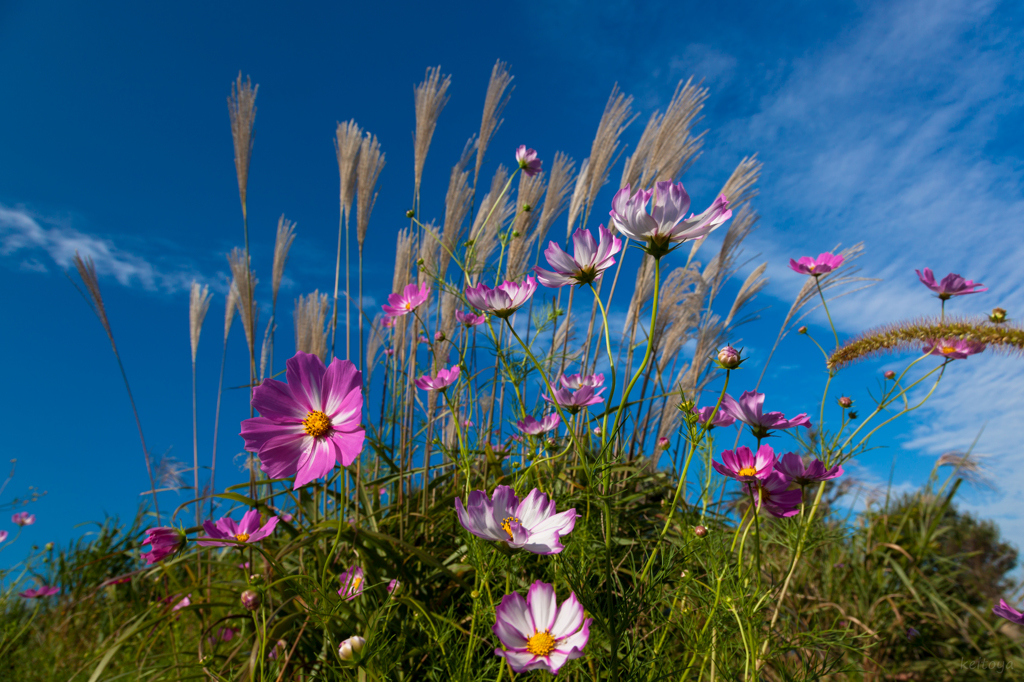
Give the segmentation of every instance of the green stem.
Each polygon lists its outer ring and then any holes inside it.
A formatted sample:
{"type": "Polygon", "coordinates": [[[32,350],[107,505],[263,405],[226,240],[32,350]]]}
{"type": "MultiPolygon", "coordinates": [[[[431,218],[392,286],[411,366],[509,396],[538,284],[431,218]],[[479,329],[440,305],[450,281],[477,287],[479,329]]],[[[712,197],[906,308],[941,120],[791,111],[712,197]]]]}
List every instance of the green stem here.
{"type": "Polygon", "coordinates": [[[824,309],[828,318],[831,328],[833,332],[836,344],[837,350],[839,347],[838,335],[827,306],[827,303],[820,285],[820,280],[815,276],[815,283],[822,301],[824,309]]]}
{"type": "Polygon", "coordinates": [[[615,421],[613,424],[612,432],[617,433],[625,405],[629,394],[646,367],[652,355],[653,347],[652,339],[656,322],[659,298],[660,284],[660,258],[655,258],[655,281],[653,297],[651,321],[646,352],[643,360],[622,394],[615,421]]]}

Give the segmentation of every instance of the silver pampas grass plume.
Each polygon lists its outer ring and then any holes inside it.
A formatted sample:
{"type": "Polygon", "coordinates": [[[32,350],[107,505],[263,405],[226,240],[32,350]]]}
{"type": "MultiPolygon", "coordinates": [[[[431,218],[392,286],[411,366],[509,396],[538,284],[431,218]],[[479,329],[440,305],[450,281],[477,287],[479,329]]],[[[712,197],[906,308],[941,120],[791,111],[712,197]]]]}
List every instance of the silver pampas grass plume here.
{"type": "Polygon", "coordinates": [[[493,136],[502,123],[501,115],[510,98],[511,93],[505,94],[513,78],[507,70],[507,64],[499,60],[493,67],[486,94],[479,136],[478,141],[473,185],[476,186],[483,161],[486,151],[493,136]]]}
{"type": "Polygon", "coordinates": [[[328,297],[326,293],[322,294],[315,290],[307,296],[300,296],[296,299],[294,313],[296,344],[295,350],[316,355],[325,360],[327,352],[327,333],[325,328],[328,306],[328,297]]]}
{"type": "Polygon", "coordinates": [[[207,285],[201,285],[193,280],[190,290],[190,301],[189,310],[191,353],[193,365],[196,360],[198,345],[202,326],[209,307],[211,296],[207,285]]]}
{"type": "Polygon", "coordinates": [[[229,114],[235,154],[235,165],[243,214],[245,213],[248,175],[253,145],[253,133],[256,110],[255,103],[258,85],[253,86],[248,76],[243,81],[240,71],[237,80],[232,85],[231,95],[228,99],[229,114]]]}
{"type": "Polygon", "coordinates": [[[448,75],[442,76],[439,66],[427,69],[424,81],[414,88],[414,97],[416,121],[416,128],[414,138],[414,194],[418,199],[424,164],[440,113],[449,99],[447,92],[452,80],[448,75]]]}

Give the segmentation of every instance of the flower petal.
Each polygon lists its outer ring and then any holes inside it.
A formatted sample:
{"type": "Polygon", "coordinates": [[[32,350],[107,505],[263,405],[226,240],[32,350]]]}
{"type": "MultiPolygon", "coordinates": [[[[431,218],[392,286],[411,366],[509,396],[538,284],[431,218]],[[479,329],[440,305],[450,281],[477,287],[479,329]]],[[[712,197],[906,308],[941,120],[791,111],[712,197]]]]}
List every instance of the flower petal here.
{"type": "Polygon", "coordinates": [[[528,591],[527,600],[535,633],[546,630],[550,631],[558,614],[558,610],[555,592],[552,585],[538,580],[532,584],[528,591]]]}

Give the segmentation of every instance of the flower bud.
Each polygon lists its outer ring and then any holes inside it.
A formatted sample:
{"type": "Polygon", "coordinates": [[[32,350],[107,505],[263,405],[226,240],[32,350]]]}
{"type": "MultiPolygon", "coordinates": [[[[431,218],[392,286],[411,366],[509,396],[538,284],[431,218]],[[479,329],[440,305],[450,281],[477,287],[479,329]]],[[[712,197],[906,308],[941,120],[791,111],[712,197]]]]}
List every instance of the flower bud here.
{"type": "Polygon", "coordinates": [[[998,307],[993,309],[989,316],[989,321],[996,324],[1000,324],[1006,321],[1007,318],[1005,309],[999,308],[998,307]]]}
{"type": "Polygon", "coordinates": [[[806,326],[802,326],[798,328],[798,333],[802,334],[806,334],[808,333],[808,329],[806,326]]]}
{"type": "Polygon", "coordinates": [[[698,537],[703,538],[707,536],[709,532],[708,528],[702,525],[696,525],[693,530],[694,534],[698,537]]]}
{"type": "Polygon", "coordinates": [[[413,218],[415,215],[415,210],[413,209],[408,209],[405,214],[407,218],[413,218]]]}
{"type": "Polygon", "coordinates": [[[472,590],[470,597],[474,599],[478,599],[480,595],[479,591],[475,590],[472,590]]]}
{"type": "Polygon", "coordinates": [[[243,607],[248,611],[255,611],[261,604],[261,598],[259,593],[253,590],[244,590],[240,596],[240,600],[243,607]]]}
{"type": "Polygon", "coordinates": [[[264,582],[264,577],[260,574],[253,574],[249,576],[249,581],[250,585],[262,585],[264,582]]]}
{"type": "Polygon", "coordinates": [[[884,377],[888,380],[892,380],[895,379],[896,375],[895,371],[889,370],[884,373],[884,377]]]}
{"type": "Polygon", "coordinates": [[[527,213],[531,211],[532,210],[532,206],[530,204],[526,203],[522,205],[522,211],[527,213]]]}
{"type": "Polygon", "coordinates": [[[54,544],[53,542],[49,542],[44,545],[44,549],[47,551],[52,551],[54,548],[54,544]]]}
{"type": "Polygon", "coordinates": [[[742,362],[740,352],[728,345],[719,350],[717,357],[718,363],[722,368],[731,370],[739,367],[742,362]]]}
{"type": "Polygon", "coordinates": [[[853,403],[852,399],[846,396],[842,396],[838,399],[838,403],[843,409],[851,407],[853,403]]]}
{"type": "Polygon", "coordinates": [[[659,449],[666,451],[670,448],[670,442],[669,438],[665,437],[659,437],[657,443],[659,449]]]}
{"type": "Polygon", "coordinates": [[[349,661],[357,660],[360,653],[365,645],[365,639],[359,636],[353,636],[340,643],[339,650],[339,656],[342,660],[349,661]]]}
{"type": "Polygon", "coordinates": [[[513,239],[514,238],[519,238],[521,235],[522,234],[518,231],[513,231],[511,235],[513,239]]]}
{"type": "Polygon", "coordinates": [[[423,266],[425,263],[424,259],[420,258],[418,259],[417,259],[416,263],[418,267],[423,267],[423,266]]]}
{"type": "Polygon", "coordinates": [[[594,426],[593,433],[598,436],[602,435],[602,430],[600,426],[596,426],[595,428],[594,426]]]}
{"type": "Polygon", "coordinates": [[[397,579],[392,579],[389,583],[387,587],[388,593],[394,596],[400,591],[402,587],[402,583],[397,579]]]}

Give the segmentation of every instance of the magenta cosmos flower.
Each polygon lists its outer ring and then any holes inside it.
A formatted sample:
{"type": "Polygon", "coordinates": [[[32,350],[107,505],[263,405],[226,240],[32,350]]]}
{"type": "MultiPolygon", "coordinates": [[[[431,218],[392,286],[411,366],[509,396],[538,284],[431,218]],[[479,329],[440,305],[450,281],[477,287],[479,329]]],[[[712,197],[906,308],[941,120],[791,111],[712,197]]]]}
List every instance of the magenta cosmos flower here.
{"type": "Polygon", "coordinates": [[[992,608],[994,614],[1019,625],[1024,625],[1024,614],[1010,606],[1002,599],[1000,599],[999,605],[992,608]]]}
{"type": "Polygon", "coordinates": [[[506,659],[514,672],[519,674],[534,670],[545,670],[555,675],[567,661],[581,657],[588,641],[591,618],[584,618],[584,609],[573,592],[559,607],[553,586],[538,580],[529,589],[525,601],[519,593],[505,595],[496,610],[496,621],[492,629],[505,649],[495,649],[495,654],[506,659]]]}
{"type": "Polygon", "coordinates": [[[542,171],[542,162],[538,157],[537,153],[533,148],[529,149],[524,145],[520,145],[517,149],[515,155],[518,164],[525,174],[531,177],[542,171]]]}
{"type": "Polygon", "coordinates": [[[476,315],[471,312],[456,311],[455,314],[456,319],[464,326],[468,328],[480,325],[486,321],[486,317],[482,315],[476,315]]]}
{"type": "Polygon", "coordinates": [[[434,377],[427,375],[422,376],[415,380],[415,385],[422,390],[444,390],[457,381],[460,375],[460,369],[457,364],[449,369],[441,368],[434,377]]]}
{"type": "Polygon", "coordinates": [[[38,588],[29,588],[18,595],[24,598],[41,598],[51,596],[59,593],[60,588],[55,586],[47,586],[43,585],[38,588]]]}
{"type": "Polygon", "coordinates": [[[766,479],[772,472],[776,462],[776,458],[772,448],[764,443],[754,454],[747,446],[739,446],[735,451],[727,450],[722,453],[723,464],[712,461],[713,468],[721,474],[742,482],[753,482],[766,479]]]}
{"type": "Polygon", "coordinates": [[[146,545],[151,545],[151,550],[141,555],[147,564],[152,564],[160,561],[183,548],[186,542],[186,536],[181,530],[167,527],[156,527],[148,530],[141,544],[146,545]]]}
{"type": "Polygon", "coordinates": [[[343,466],[351,464],[360,454],[365,438],[360,419],[363,402],[360,373],[352,362],[335,358],[327,369],[318,356],[300,352],[286,362],[286,383],[268,378],[254,390],[252,404],[262,416],[243,421],[241,432],[247,450],[258,453],[262,470],[272,478],[295,476],[294,490],[328,474],[338,462],[343,466]]]}
{"type": "Polygon", "coordinates": [[[527,416],[522,420],[517,421],[517,426],[524,435],[537,436],[555,429],[560,425],[561,420],[558,414],[552,414],[542,419],[538,420],[531,416],[527,416]]]}
{"type": "Polygon", "coordinates": [[[799,506],[802,500],[802,494],[800,490],[787,490],[791,482],[789,478],[778,472],[773,472],[767,477],[756,484],[749,484],[748,489],[752,491],[755,503],[760,509],[764,509],[777,518],[786,518],[791,517],[799,513],[799,506]]]}
{"type": "Polygon", "coordinates": [[[605,389],[601,388],[596,391],[592,386],[585,386],[575,391],[565,388],[552,389],[552,397],[542,393],[542,399],[556,404],[574,414],[588,406],[602,403],[604,399],[601,394],[605,389]]]}
{"type": "Polygon", "coordinates": [[[565,388],[574,390],[578,390],[584,387],[590,387],[596,389],[604,384],[604,378],[603,374],[587,375],[574,374],[570,375],[563,375],[560,379],[561,385],[565,388]]]}
{"type": "Polygon", "coordinates": [[[927,354],[941,356],[951,360],[960,359],[966,359],[968,356],[982,352],[986,348],[985,344],[979,342],[956,339],[945,339],[932,342],[931,344],[924,347],[923,352],[927,354]]]}
{"type": "Polygon", "coordinates": [[[204,521],[203,527],[207,536],[216,540],[205,540],[197,541],[200,546],[225,546],[235,544],[218,540],[234,540],[244,543],[255,543],[270,535],[275,528],[279,520],[276,516],[269,518],[265,524],[261,525],[260,520],[260,512],[256,509],[252,509],[244,514],[241,521],[237,524],[231,517],[223,517],[215,523],[210,520],[204,521]]]}
{"type": "MultiPolygon", "coordinates": [[[[733,425],[736,419],[724,409],[720,409],[708,426],[709,429],[716,427],[725,427],[733,425]]],[[[699,423],[702,425],[706,424],[716,407],[712,406],[708,406],[698,409],[694,407],[694,412],[697,414],[699,423]]]]}
{"type": "Polygon", "coordinates": [[[817,259],[806,256],[802,257],[798,260],[790,259],[789,265],[792,270],[800,274],[810,275],[816,277],[829,273],[838,268],[844,261],[844,256],[826,252],[819,255],[817,259]]]}
{"type": "Polygon", "coordinates": [[[337,593],[348,601],[352,600],[363,592],[365,586],[364,573],[360,566],[352,566],[339,576],[340,588],[337,593]]]}
{"type": "Polygon", "coordinates": [[[389,303],[382,306],[382,308],[388,317],[393,318],[403,316],[411,312],[428,300],[431,292],[430,287],[426,284],[419,286],[415,284],[408,284],[401,294],[397,293],[393,293],[389,295],[389,303]]]}
{"type": "Polygon", "coordinates": [[[545,251],[546,260],[553,270],[534,267],[534,271],[540,284],[550,288],[554,288],[574,284],[585,284],[600,280],[602,273],[615,263],[614,255],[621,251],[622,242],[603,225],[599,225],[600,241],[596,243],[589,231],[579,228],[573,236],[574,256],[570,256],[553,241],[549,242],[549,246],[545,251]]]}
{"type": "Polygon", "coordinates": [[[977,283],[966,279],[957,274],[951,273],[937,283],[933,272],[930,268],[924,268],[923,272],[915,270],[921,283],[937,294],[941,300],[946,300],[954,296],[985,292],[988,288],[977,288],[983,287],[982,283],[977,283]]]}
{"type": "Polygon", "coordinates": [[[6,531],[0,531],[0,542],[2,542],[6,540],[8,536],[8,532],[6,531]]]}
{"type": "Polygon", "coordinates": [[[532,276],[528,276],[523,283],[507,281],[493,289],[482,283],[475,287],[466,287],[465,294],[467,301],[476,308],[489,312],[500,318],[507,318],[531,299],[537,288],[536,280],[532,276]]]}
{"type": "Polygon", "coordinates": [[[35,515],[24,512],[18,512],[13,514],[11,518],[12,523],[22,527],[34,524],[36,519],[35,515]]]}
{"type": "Polygon", "coordinates": [[[754,391],[744,391],[738,401],[727,394],[723,397],[722,409],[738,420],[748,425],[755,437],[760,438],[767,436],[770,429],[787,429],[799,426],[810,426],[810,421],[805,413],[800,414],[788,421],[781,412],[774,412],[762,413],[765,395],[754,391]]]}
{"type": "Polygon", "coordinates": [[[455,499],[457,515],[462,526],[476,536],[487,540],[507,542],[511,547],[524,549],[535,554],[558,554],[564,549],[560,538],[573,530],[576,518],[576,509],[570,509],[556,514],[555,502],[538,489],[533,489],[521,503],[510,486],[497,486],[490,500],[484,491],[474,491],[470,493],[468,506],[464,507],[460,498],[455,499]]]}
{"type": "Polygon", "coordinates": [[[628,184],[614,196],[610,213],[615,228],[628,238],[646,243],[646,250],[657,258],[669,251],[673,245],[704,237],[731,217],[732,213],[727,207],[729,202],[724,195],[718,197],[708,209],[701,214],[685,218],[690,206],[690,199],[681,183],[657,182],[653,190],[639,190],[631,196],[631,189],[628,184]],[[647,203],[653,198],[651,213],[647,212],[647,203]]]}
{"type": "Polygon", "coordinates": [[[803,459],[799,454],[791,452],[781,457],[775,466],[776,470],[788,477],[801,486],[826,480],[830,480],[842,476],[844,471],[840,464],[826,470],[825,466],[820,460],[814,459],[810,464],[805,465],[803,459]]]}

